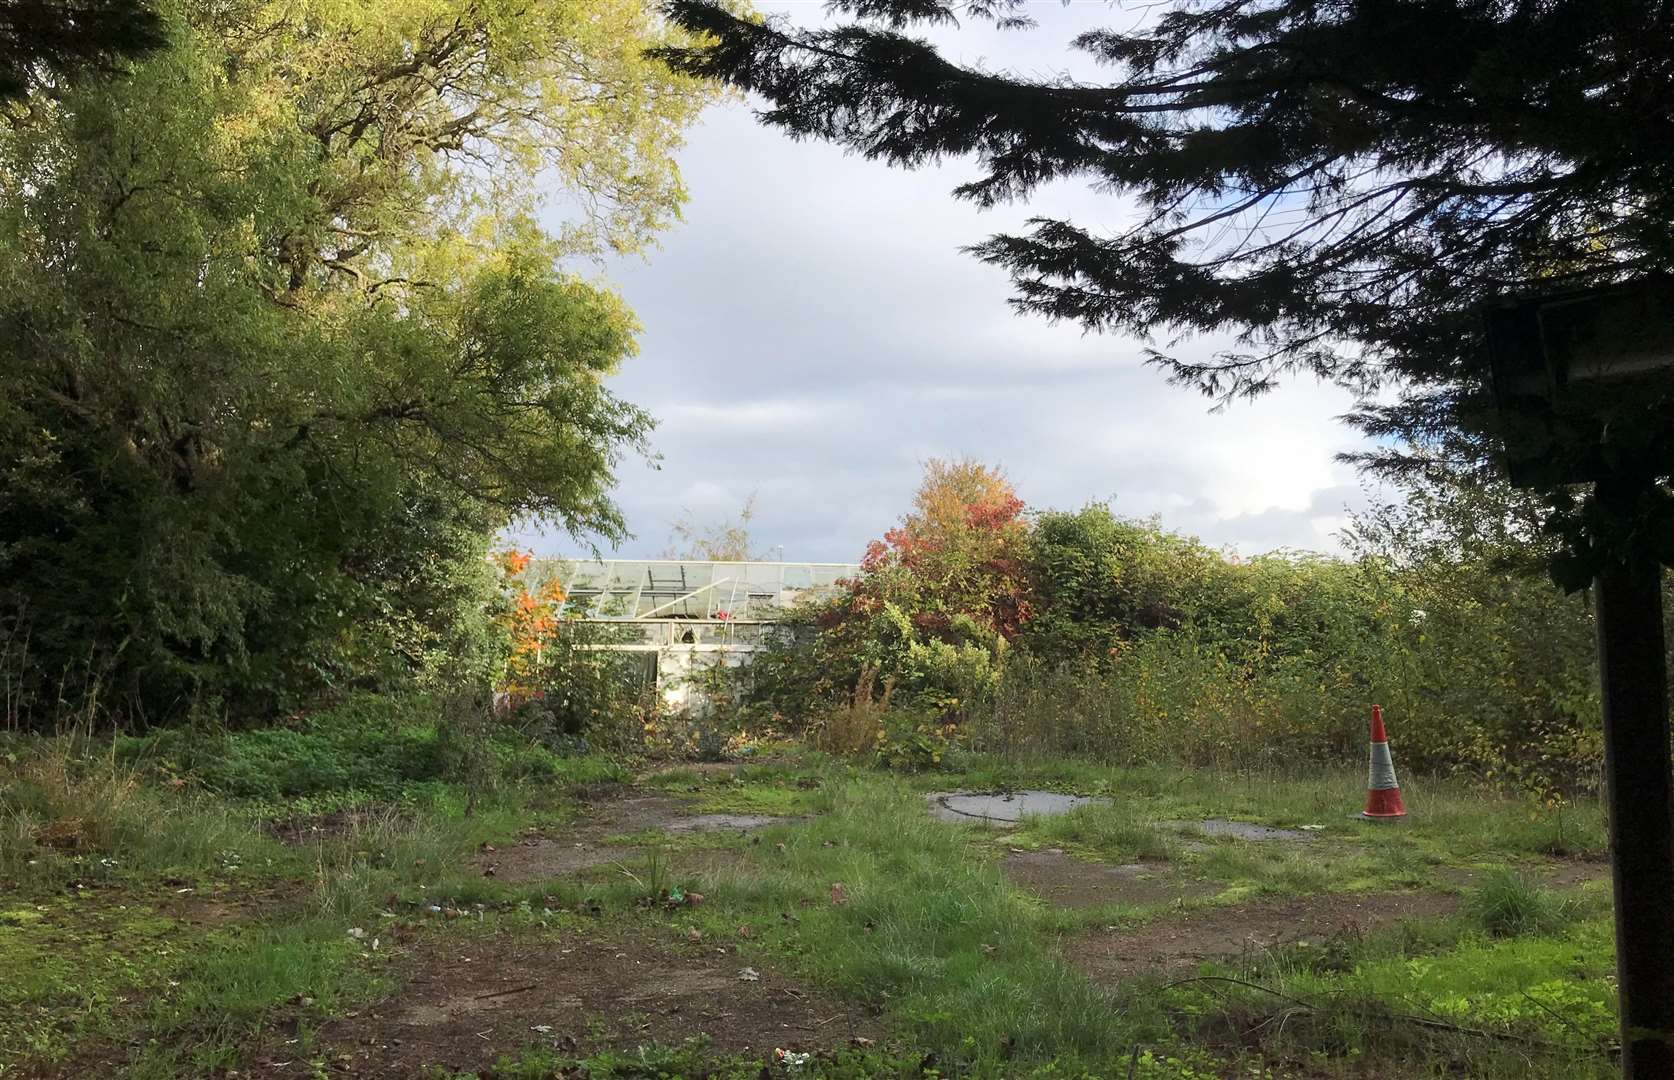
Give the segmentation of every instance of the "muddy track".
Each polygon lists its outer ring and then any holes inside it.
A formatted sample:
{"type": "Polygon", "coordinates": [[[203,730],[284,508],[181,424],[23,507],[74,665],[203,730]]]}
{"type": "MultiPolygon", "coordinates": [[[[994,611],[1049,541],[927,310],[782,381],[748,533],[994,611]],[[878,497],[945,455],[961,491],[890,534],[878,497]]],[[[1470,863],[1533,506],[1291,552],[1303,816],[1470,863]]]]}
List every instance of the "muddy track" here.
{"type": "Polygon", "coordinates": [[[671,1047],[701,1035],[719,1052],[765,1057],[777,1048],[801,1051],[831,1049],[880,1035],[878,1022],[862,1010],[807,990],[779,972],[742,958],[729,946],[714,947],[657,940],[655,931],[600,930],[595,933],[429,934],[406,948],[399,965],[402,988],[390,998],[320,1027],[310,1053],[293,1041],[271,1044],[244,1075],[278,1077],[313,1076],[311,1061],[323,1059],[334,1075],[380,1079],[429,1075],[428,1070],[478,1070],[533,1043],[570,1055],[609,1046],[629,1048],[655,1041],[671,1047]],[[740,977],[749,965],[756,978],[740,977]]]}

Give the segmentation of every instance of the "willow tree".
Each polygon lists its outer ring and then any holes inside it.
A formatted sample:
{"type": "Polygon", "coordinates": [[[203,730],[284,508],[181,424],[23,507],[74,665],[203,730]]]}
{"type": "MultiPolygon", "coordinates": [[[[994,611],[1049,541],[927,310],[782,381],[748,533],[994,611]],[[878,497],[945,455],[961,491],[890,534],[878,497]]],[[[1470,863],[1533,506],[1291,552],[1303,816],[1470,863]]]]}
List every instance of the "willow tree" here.
{"type": "Polygon", "coordinates": [[[0,140],[0,623],[7,658],[53,682],[98,681],[155,716],[207,697],[241,709],[294,700],[312,688],[418,673],[462,649],[487,568],[482,556],[494,530],[524,515],[615,537],[623,523],[607,495],[616,461],[641,447],[650,418],[610,393],[602,380],[634,351],[636,323],[617,295],[564,269],[567,259],[642,248],[677,215],[684,193],[671,155],[713,89],[646,59],[646,48],[688,41],[636,0],[211,3],[180,0],[162,10],[169,44],[121,79],[85,80],[16,111],[0,140]]]}

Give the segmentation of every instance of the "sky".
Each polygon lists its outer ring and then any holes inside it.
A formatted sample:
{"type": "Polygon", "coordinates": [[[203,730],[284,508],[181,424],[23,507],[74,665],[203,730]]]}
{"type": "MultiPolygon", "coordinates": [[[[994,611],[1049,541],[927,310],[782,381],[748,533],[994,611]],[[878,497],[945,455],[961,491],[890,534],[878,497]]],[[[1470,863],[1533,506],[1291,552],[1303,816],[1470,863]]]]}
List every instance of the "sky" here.
{"type": "MultiPolygon", "coordinates": [[[[1145,342],[1017,314],[1008,307],[1009,279],[959,249],[1038,214],[1067,217],[1085,226],[1115,228],[1132,219],[1131,203],[1074,183],[1054,184],[1023,205],[981,211],[949,194],[977,170],[967,159],[909,173],[855,157],[822,142],[795,142],[755,121],[750,102],[734,101],[707,112],[678,158],[690,195],[683,219],[646,258],[623,259],[601,268],[643,322],[640,355],[626,362],[611,388],[660,420],[650,440],[658,461],[625,460],[615,495],[635,536],[614,550],[619,557],[655,557],[669,550],[674,520],[719,521],[755,497],[752,544],[761,557],[851,563],[907,510],[925,459],[970,457],[1003,468],[1030,508],[1075,509],[1096,500],[1247,555],[1283,548],[1333,550],[1348,507],[1364,502],[1356,472],[1333,455],[1362,446],[1362,437],[1336,419],[1354,404],[1345,392],[1304,379],[1225,410],[1141,362],[1145,342]]],[[[1017,33],[976,26],[933,35],[950,59],[1031,76],[1097,74],[1066,46],[1076,32],[1123,18],[1109,3],[1034,4],[1038,28],[1017,33]]],[[[579,554],[594,540],[538,531],[519,538],[541,554],[579,554]]],[[[817,3],[757,5],[798,25],[822,18],[817,3]]],[[[1216,343],[1198,339],[1172,347],[1179,355],[1210,354],[1216,343]]]]}

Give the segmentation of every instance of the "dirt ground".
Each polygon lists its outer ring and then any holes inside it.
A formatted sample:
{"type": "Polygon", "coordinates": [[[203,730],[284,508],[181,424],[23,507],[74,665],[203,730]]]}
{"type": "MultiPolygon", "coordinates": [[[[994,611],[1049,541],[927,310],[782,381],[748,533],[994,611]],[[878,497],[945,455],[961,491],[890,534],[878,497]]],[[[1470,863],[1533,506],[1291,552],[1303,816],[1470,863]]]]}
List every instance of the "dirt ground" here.
{"type": "Polygon", "coordinates": [[[1114,904],[1149,906],[1169,904],[1175,900],[1212,894],[1218,887],[1205,882],[1185,878],[1166,864],[1144,864],[1110,865],[1076,858],[1054,848],[1040,851],[1011,850],[1001,861],[1001,871],[1013,884],[1060,908],[1082,909],[1114,904]]]}
{"type": "Polygon", "coordinates": [[[705,1035],[718,1051],[767,1057],[775,1048],[802,1051],[838,1048],[859,1037],[876,1039],[880,1034],[878,1022],[860,1010],[808,991],[773,970],[756,966],[757,979],[742,978],[746,964],[731,948],[647,941],[643,935],[602,931],[596,936],[432,933],[409,947],[399,963],[403,987],[391,998],[319,1029],[314,1051],[304,1055],[293,1042],[281,1042],[244,1075],[278,1077],[313,1076],[311,1060],[325,1059],[333,1074],[361,1078],[406,1078],[437,1069],[480,1069],[533,1043],[570,1053],[608,1046],[629,1048],[655,1040],[667,1046],[705,1035]]]}
{"type": "MultiPolygon", "coordinates": [[[[694,814],[692,801],[667,795],[621,792],[589,802],[584,820],[562,826],[527,829],[517,840],[483,849],[471,862],[476,872],[510,883],[535,882],[619,864],[631,868],[645,860],[644,848],[604,842],[609,838],[657,830],[672,836],[708,833],[721,837],[744,837],[764,827],[794,820],[760,815],[694,814]]],[[[704,872],[728,861],[718,852],[688,851],[673,855],[671,863],[678,873],[704,872]]]]}
{"type": "Polygon", "coordinates": [[[1357,934],[1409,918],[1440,918],[1456,911],[1460,898],[1449,893],[1415,892],[1322,894],[1267,903],[1219,906],[1156,920],[1135,928],[1087,930],[1066,941],[1064,952],[1066,960],[1095,979],[1110,981],[1138,974],[1187,970],[1210,958],[1236,956],[1247,951],[1306,941],[1317,943],[1338,935],[1357,934]]]}
{"type": "MultiPolygon", "coordinates": [[[[1607,861],[1580,859],[1563,859],[1526,869],[1524,873],[1544,886],[1559,889],[1574,889],[1594,881],[1609,882],[1612,869],[1607,861]]],[[[1453,885],[1467,887],[1479,884],[1484,872],[1474,868],[1439,868],[1438,876],[1453,885]]]]}

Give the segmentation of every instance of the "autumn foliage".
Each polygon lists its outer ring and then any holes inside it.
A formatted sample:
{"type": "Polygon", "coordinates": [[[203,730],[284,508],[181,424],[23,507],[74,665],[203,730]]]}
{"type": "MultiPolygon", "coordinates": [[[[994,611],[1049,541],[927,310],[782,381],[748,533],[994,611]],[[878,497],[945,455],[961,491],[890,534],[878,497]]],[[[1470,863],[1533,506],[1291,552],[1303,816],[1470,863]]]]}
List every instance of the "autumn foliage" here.
{"type": "Polygon", "coordinates": [[[507,604],[498,621],[498,629],[504,641],[505,661],[500,688],[515,698],[537,696],[544,691],[543,659],[560,627],[559,608],[565,596],[561,583],[555,578],[532,582],[528,574],[533,554],[512,549],[495,553],[494,560],[501,575],[507,604]]]}
{"type": "Polygon", "coordinates": [[[908,514],[868,548],[859,573],[841,596],[810,616],[808,632],[755,656],[746,705],[828,747],[929,768],[950,745],[1024,756],[1086,755],[1133,764],[1167,760],[1209,766],[1355,761],[1363,755],[1368,706],[1381,702],[1397,725],[1403,762],[1422,773],[1462,772],[1554,799],[1589,787],[1597,777],[1599,712],[1586,606],[1502,564],[1515,545],[1483,546],[1483,518],[1501,520],[1502,506],[1440,504],[1416,491],[1405,505],[1355,519],[1352,558],[1288,552],[1241,558],[1097,502],[1078,510],[1028,512],[1001,472],[975,463],[932,461],[908,514]]]}
{"type": "Polygon", "coordinates": [[[934,460],[926,462],[924,479],[909,514],[870,546],[846,595],[820,615],[821,636],[829,654],[823,678],[852,685],[866,668],[899,681],[901,700],[944,712],[958,712],[993,688],[999,653],[1018,636],[1031,611],[1024,505],[1001,470],[968,460],[934,460]]]}

